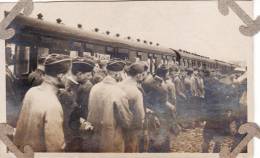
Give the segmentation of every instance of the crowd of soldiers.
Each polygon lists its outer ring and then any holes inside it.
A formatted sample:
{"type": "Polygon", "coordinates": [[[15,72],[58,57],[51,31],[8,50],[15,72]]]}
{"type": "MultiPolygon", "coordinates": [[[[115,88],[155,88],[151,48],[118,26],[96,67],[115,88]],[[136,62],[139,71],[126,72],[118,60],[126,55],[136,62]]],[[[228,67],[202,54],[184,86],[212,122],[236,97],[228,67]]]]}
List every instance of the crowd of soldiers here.
{"type": "MultiPolygon", "coordinates": [[[[204,142],[202,146],[202,152],[208,152],[209,143],[215,134],[224,133],[226,128],[229,134],[232,127],[229,123],[235,120],[245,121],[246,117],[245,110],[243,111],[244,119],[229,117],[235,113],[232,106],[238,106],[234,109],[240,109],[241,106],[245,107],[246,86],[241,86],[247,79],[240,73],[235,73],[224,75],[217,71],[206,70],[197,68],[183,68],[177,65],[171,65],[159,64],[154,73],[149,72],[148,64],[143,61],[130,62],[117,59],[112,59],[108,61],[96,60],[90,57],[78,57],[72,58],[68,56],[59,54],[52,54],[44,58],[40,59],[38,68],[28,76],[28,81],[31,86],[23,98],[22,106],[16,126],[16,132],[14,136],[14,142],[20,149],[29,144],[37,152],[134,152],[171,152],[173,140],[182,131],[191,128],[204,127],[204,142]],[[231,80],[231,84],[226,82],[231,80]],[[231,118],[225,120],[222,118],[231,118]]],[[[238,116],[242,116],[240,110],[238,116]]],[[[234,128],[233,133],[236,133],[234,128]]]]}

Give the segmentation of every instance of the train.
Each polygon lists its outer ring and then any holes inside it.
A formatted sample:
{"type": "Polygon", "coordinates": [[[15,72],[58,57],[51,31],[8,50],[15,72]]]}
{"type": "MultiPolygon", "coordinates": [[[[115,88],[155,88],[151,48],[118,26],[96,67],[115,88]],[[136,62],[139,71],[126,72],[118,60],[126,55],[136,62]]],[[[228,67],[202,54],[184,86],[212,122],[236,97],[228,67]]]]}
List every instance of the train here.
{"type": "MultiPolygon", "coordinates": [[[[175,64],[185,68],[191,67],[192,68],[199,68],[211,70],[218,70],[223,72],[228,72],[235,69],[236,65],[207,57],[180,49],[167,48],[162,46],[158,43],[154,43],[150,41],[138,39],[135,39],[129,36],[122,38],[120,34],[111,35],[113,34],[109,31],[101,32],[97,27],[93,30],[89,31],[84,30],[81,24],[78,24],[77,27],[70,27],[63,24],[60,18],[56,19],[56,22],[50,22],[43,20],[43,16],[40,12],[35,18],[26,16],[21,14],[16,17],[9,26],[10,27],[15,29],[15,35],[11,38],[6,40],[6,46],[11,45],[14,56],[14,75],[19,79],[26,79],[30,73],[36,69],[40,58],[52,53],[60,53],[72,56],[94,56],[101,59],[120,58],[124,60],[134,61],[139,60],[146,61],[149,65],[149,71],[154,72],[159,64],[175,64]]],[[[5,16],[9,13],[5,12],[5,16]]]]}

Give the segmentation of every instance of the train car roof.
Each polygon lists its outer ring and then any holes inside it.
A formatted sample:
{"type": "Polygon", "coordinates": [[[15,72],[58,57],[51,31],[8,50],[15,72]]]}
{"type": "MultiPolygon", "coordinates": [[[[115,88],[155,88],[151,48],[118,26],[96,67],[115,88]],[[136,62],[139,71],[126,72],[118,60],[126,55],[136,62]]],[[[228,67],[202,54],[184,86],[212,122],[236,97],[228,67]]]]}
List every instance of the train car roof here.
{"type": "Polygon", "coordinates": [[[109,45],[126,48],[136,48],[136,50],[145,51],[147,51],[151,53],[155,53],[163,55],[172,55],[176,56],[175,52],[168,48],[163,47],[159,46],[154,46],[147,44],[143,44],[129,40],[122,39],[113,37],[99,33],[88,31],[82,29],[70,27],[65,25],[46,21],[22,15],[18,15],[14,20],[11,25],[16,27],[16,29],[27,29],[25,30],[29,32],[27,33],[36,34],[52,37],[61,37],[65,39],[69,39],[81,42],[87,42],[94,43],[96,42],[104,44],[109,45]]]}
{"type": "Polygon", "coordinates": [[[177,54],[178,52],[180,56],[188,58],[195,59],[203,61],[208,61],[209,59],[210,58],[206,58],[202,56],[196,54],[188,53],[182,50],[175,50],[177,54]]]}

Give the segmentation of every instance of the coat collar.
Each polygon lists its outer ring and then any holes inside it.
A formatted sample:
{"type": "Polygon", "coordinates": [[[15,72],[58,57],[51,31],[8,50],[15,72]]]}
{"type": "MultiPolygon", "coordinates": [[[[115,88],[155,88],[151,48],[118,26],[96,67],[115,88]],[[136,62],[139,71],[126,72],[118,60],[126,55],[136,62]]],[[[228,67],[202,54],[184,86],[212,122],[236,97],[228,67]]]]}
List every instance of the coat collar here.
{"type": "Polygon", "coordinates": [[[46,79],[45,79],[43,83],[42,82],[41,87],[43,87],[49,90],[54,92],[56,94],[58,91],[59,90],[58,87],[55,86],[50,80],[46,79]]]}
{"type": "Polygon", "coordinates": [[[108,75],[108,76],[105,77],[102,82],[108,84],[116,84],[117,83],[115,79],[108,75]]]}
{"type": "Polygon", "coordinates": [[[128,77],[122,82],[128,83],[126,84],[138,86],[137,80],[136,82],[133,78],[129,77],[128,77]]]}

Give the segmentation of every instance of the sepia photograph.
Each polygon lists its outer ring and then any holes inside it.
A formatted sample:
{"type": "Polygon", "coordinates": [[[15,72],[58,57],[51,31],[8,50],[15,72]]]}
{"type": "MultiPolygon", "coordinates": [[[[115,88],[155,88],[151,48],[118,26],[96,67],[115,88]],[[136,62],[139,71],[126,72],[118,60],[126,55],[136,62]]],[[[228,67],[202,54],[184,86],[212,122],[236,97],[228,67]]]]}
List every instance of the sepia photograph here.
{"type": "MultiPolygon", "coordinates": [[[[214,1],[93,1],[80,2],[35,2],[32,14],[27,16],[22,13],[15,18],[8,27],[15,29],[15,35],[11,38],[4,41],[4,48],[5,55],[1,55],[5,60],[5,93],[6,102],[5,109],[6,122],[16,130],[10,137],[17,147],[22,151],[26,145],[31,146],[34,152],[71,153],[218,153],[225,147],[232,150],[238,145],[245,136],[238,132],[239,127],[243,124],[248,122],[248,118],[252,116],[252,104],[249,110],[248,104],[252,94],[252,89],[248,88],[251,81],[252,69],[253,39],[241,34],[238,29],[242,21],[233,13],[228,16],[224,16],[218,12],[218,3],[214,1]]],[[[0,3],[0,14],[6,18],[15,3],[0,3]]],[[[238,4],[251,15],[253,8],[253,1],[239,1],[238,4]]],[[[248,148],[244,148],[242,153],[248,153],[248,148]]]]}

